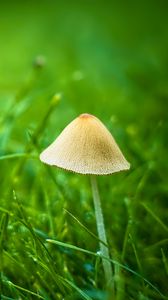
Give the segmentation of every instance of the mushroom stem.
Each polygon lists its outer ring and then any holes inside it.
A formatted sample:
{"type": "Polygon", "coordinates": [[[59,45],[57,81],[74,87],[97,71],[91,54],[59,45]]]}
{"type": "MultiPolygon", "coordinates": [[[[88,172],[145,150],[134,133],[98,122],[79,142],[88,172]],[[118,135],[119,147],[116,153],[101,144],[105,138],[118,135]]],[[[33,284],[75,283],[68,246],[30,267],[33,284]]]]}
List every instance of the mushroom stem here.
{"type": "Polygon", "coordinates": [[[110,259],[109,251],[107,246],[104,245],[105,242],[106,245],[107,243],[107,239],[105,229],[103,216],[100,199],[97,182],[96,177],[95,175],[91,175],[91,183],[93,196],[95,211],[97,227],[98,235],[100,240],[100,247],[101,253],[102,255],[107,257],[107,259],[103,259],[102,260],[105,275],[106,283],[108,288],[112,288],[113,284],[113,277],[111,265],[110,261],[108,259],[110,259]],[[102,243],[101,242],[101,241],[104,242],[104,243],[102,243]]]}

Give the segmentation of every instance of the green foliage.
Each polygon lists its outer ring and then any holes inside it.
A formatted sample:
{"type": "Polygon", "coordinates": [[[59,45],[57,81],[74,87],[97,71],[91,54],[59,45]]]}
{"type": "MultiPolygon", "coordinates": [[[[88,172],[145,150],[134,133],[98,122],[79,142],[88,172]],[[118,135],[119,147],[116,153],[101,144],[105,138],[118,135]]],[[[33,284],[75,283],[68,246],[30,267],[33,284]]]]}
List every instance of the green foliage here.
{"type": "Polygon", "coordinates": [[[168,233],[167,210],[168,191],[167,184],[168,166],[167,162],[168,130],[168,89],[167,85],[168,73],[168,37],[167,1],[131,1],[114,3],[113,1],[50,1],[4,2],[0,4],[0,35],[1,39],[0,56],[1,65],[0,72],[0,255],[0,295],[3,300],[35,299],[96,300],[149,300],[168,299],[168,233]],[[39,153],[52,142],[64,127],[79,114],[85,112],[92,113],[101,119],[111,131],[131,165],[131,171],[110,176],[102,176],[98,178],[112,264],[115,274],[115,297],[110,297],[105,289],[105,283],[100,254],[89,178],[48,167],[42,164],[39,159],[39,153]]]}

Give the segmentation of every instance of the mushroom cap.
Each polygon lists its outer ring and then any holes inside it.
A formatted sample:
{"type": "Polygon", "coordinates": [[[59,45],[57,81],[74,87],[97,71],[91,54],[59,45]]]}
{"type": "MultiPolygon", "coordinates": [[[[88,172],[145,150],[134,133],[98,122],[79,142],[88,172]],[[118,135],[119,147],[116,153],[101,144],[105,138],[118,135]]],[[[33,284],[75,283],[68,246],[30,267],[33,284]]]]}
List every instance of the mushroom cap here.
{"type": "Polygon", "coordinates": [[[72,121],[61,133],[52,144],[41,153],[40,158],[41,161],[49,165],[55,166],[66,170],[82,174],[86,174],[105,175],[120,171],[129,169],[130,165],[125,158],[111,134],[99,119],[92,115],[86,113],[81,115],[72,121]]]}

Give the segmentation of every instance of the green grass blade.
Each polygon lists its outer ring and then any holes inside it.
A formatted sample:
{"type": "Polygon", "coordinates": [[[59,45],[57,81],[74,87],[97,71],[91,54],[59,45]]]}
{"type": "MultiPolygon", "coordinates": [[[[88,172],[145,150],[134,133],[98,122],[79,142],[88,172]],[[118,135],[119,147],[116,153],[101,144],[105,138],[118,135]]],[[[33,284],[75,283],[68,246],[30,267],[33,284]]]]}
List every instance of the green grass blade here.
{"type": "Polygon", "coordinates": [[[128,267],[120,263],[119,262],[112,259],[109,259],[106,257],[97,253],[84,249],[70,244],[65,243],[55,240],[47,239],[46,241],[50,243],[64,247],[69,248],[73,250],[78,251],[91,255],[100,257],[104,259],[108,259],[110,261],[114,264],[116,264],[122,268],[133,274],[143,280],[156,292],[163,298],[161,299],[168,299],[168,297],[166,297],[148,280],[140,274],[136,272],[128,267]]]}
{"type": "Polygon", "coordinates": [[[12,154],[11,154],[0,156],[0,160],[6,160],[18,158],[24,158],[22,157],[29,158],[37,158],[37,156],[29,154],[30,153],[14,153],[12,154]]]}
{"type": "Polygon", "coordinates": [[[7,281],[8,285],[13,287],[17,289],[23,291],[21,292],[26,292],[24,293],[29,294],[38,298],[43,299],[45,298],[40,295],[27,289],[13,283],[14,282],[8,281],[8,283],[7,281]]]}
{"type": "Polygon", "coordinates": [[[103,244],[107,247],[109,246],[106,244],[106,243],[99,239],[99,237],[93,233],[83,224],[70,212],[66,209],[64,207],[65,212],[71,216],[80,226],[82,228],[90,235],[95,239],[103,244]]]}
{"type": "Polygon", "coordinates": [[[158,224],[160,224],[161,227],[167,232],[168,232],[168,228],[163,222],[151,209],[151,208],[148,207],[145,203],[141,203],[141,204],[150,215],[156,220],[158,224]]]}

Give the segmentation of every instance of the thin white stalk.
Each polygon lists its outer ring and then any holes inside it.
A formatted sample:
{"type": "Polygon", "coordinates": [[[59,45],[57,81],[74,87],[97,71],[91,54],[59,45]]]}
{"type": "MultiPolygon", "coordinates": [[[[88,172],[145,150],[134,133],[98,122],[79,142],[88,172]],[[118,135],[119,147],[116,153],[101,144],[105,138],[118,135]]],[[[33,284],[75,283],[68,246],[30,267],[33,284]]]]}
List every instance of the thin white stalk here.
{"type": "MultiPolygon", "coordinates": [[[[100,240],[107,244],[107,239],[105,229],[103,216],[100,199],[97,182],[96,177],[95,175],[91,175],[91,183],[93,196],[95,211],[97,227],[98,235],[100,240]]],[[[102,259],[103,266],[105,275],[106,283],[108,288],[112,288],[113,286],[113,275],[112,271],[111,262],[105,259],[102,259]]],[[[108,247],[107,247],[102,243],[100,241],[100,250],[103,256],[105,256],[110,259],[110,257],[108,247]]]]}

